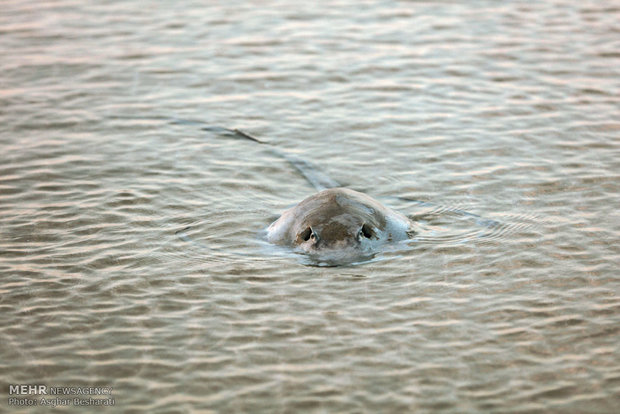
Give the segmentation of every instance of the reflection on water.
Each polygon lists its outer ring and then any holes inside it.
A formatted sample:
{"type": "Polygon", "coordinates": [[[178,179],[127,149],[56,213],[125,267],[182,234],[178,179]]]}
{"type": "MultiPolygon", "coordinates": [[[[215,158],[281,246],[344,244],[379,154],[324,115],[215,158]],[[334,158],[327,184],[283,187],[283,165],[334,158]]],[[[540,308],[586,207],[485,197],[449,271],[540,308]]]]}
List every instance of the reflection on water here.
{"type": "MultiPolygon", "coordinates": [[[[4,2],[0,20],[0,235],[0,370],[3,383],[112,387],[116,406],[127,412],[237,411],[242,412],[614,412],[620,403],[620,282],[618,277],[620,221],[619,154],[620,54],[616,48],[620,7],[593,1],[554,0],[539,4],[509,3],[338,2],[323,10],[284,0],[260,4],[205,5],[192,2],[179,9],[164,3],[144,7],[138,2],[90,4],[4,2]],[[201,123],[245,130],[279,150],[318,166],[321,173],[414,218],[423,231],[406,245],[384,251],[368,263],[330,268],[305,266],[298,256],[265,243],[261,233],[281,212],[316,191],[290,164],[265,146],[203,130],[201,123]]],[[[11,412],[49,412],[49,408],[8,406],[8,386],[2,408],[11,412]]],[[[70,407],[75,412],[100,412],[100,407],[70,407]]]]}

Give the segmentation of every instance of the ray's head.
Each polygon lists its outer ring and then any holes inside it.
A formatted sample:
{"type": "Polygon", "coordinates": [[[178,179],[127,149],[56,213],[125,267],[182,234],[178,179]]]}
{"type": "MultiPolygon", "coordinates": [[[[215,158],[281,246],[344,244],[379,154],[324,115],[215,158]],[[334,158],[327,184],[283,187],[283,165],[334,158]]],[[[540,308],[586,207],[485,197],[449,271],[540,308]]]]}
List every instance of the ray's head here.
{"type": "Polygon", "coordinates": [[[303,213],[289,232],[290,241],[297,249],[323,262],[336,264],[354,262],[369,258],[380,239],[385,222],[381,215],[371,206],[356,199],[353,195],[339,191],[333,191],[303,202],[298,206],[303,213]]]}
{"type": "Polygon", "coordinates": [[[365,194],[345,188],[335,188],[322,191],[305,199],[295,206],[286,211],[267,228],[267,238],[271,243],[289,246],[306,255],[314,262],[320,265],[337,265],[354,263],[369,260],[379,251],[379,247],[389,241],[408,239],[409,220],[404,216],[386,207],[365,194]]]}

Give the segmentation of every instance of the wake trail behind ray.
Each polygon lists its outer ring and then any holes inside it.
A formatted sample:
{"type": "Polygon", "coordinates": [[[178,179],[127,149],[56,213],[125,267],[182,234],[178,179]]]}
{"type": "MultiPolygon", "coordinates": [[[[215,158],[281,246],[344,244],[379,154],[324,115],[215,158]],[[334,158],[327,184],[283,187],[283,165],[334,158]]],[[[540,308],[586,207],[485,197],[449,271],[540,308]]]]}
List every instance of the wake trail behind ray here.
{"type": "Polygon", "coordinates": [[[320,191],[331,188],[342,187],[339,183],[320,171],[317,167],[307,161],[277,149],[270,144],[255,137],[245,132],[238,129],[232,129],[215,126],[207,126],[200,129],[207,131],[225,135],[240,137],[263,145],[274,155],[285,160],[290,164],[318,191],[320,191]]]}

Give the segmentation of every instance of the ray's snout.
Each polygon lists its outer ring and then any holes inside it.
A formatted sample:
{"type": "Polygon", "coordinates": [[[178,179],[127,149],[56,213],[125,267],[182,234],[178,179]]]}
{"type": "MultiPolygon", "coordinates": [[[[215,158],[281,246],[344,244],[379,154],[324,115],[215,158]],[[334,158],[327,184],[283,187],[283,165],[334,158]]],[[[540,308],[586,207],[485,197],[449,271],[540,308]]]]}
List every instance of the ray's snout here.
{"type": "Polygon", "coordinates": [[[340,249],[354,247],[360,247],[365,240],[370,241],[377,238],[375,232],[370,225],[364,224],[360,226],[354,227],[347,226],[339,222],[335,222],[322,226],[318,226],[316,229],[311,226],[307,227],[297,235],[295,242],[298,246],[303,246],[305,250],[340,249]]]}

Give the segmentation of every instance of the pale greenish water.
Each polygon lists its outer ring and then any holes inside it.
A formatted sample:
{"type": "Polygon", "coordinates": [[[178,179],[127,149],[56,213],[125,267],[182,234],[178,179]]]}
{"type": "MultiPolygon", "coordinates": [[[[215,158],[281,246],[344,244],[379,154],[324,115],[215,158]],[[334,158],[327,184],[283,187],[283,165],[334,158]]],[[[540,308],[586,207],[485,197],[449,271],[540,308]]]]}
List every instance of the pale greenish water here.
{"type": "Polygon", "coordinates": [[[0,12],[0,351],[1,412],[54,412],[48,407],[23,408],[8,404],[10,384],[113,387],[115,408],[66,406],[62,412],[378,412],[615,413],[620,405],[620,15],[619,2],[584,1],[500,2],[337,1],[320,5],[285,1],[203,3],[112,1],[92,3],[61,0],[52,2],[3,1],[0,12]],[[426,230],[422,238],[367,264],[328,268],[305,266],[299,257],[276,250],[261,239],[261,231],[287,207],[315,191],[288,163],[258,144],[202,131],[200,125],[168,122],[173,117],[246,130],[279,149],[312,162],[333,179],[420,219],[426,230]],[[435,207],[423,207],[397,197],[426,201],[435,207]],[[187,227],[191,242],[174,233],[187,227]]]}

